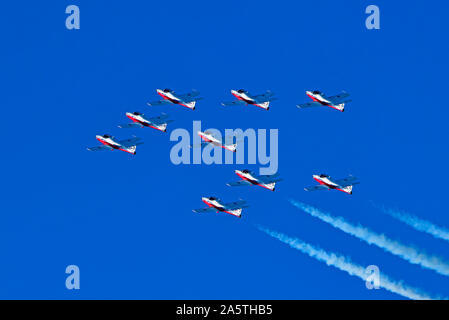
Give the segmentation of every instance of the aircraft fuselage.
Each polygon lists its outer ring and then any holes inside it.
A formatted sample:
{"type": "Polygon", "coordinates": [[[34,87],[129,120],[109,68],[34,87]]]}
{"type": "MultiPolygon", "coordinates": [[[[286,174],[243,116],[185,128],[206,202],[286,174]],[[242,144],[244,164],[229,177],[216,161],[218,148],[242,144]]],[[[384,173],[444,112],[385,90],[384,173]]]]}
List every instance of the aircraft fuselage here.
{"type": "Polygon", "coordinates": [[[235,152],[235,148],[225,145],[220,141],[217,139],[212,135],[205,132],[198,131],[198,134],[203,141],[213,144],[214,146],[221,147],[224,149],[234,152],[235,152]]]}
{"type": "Polygon", "coordinates": [[[206,205],[217,210],[217,213],[222,212],[224,212],[240,218],[241,216],[242,209],[235,209],[231,210],[222,205],[218,200],[212,199],[205,197],[203,197],[202,200],[206,205]]]}
{"type": "Polygon", "coordinates": [[[275,187],[275,183],[272,183],[266,184],[261,181],[255,177],[250,173],[247,173],[239,170],[235,170],[235,172],[240,178],[249,182],[254,185],[260,186],[269,190],[274,191],[275,187]]]}
{"type": "Polygon", "coordinates": [[[131,120],[134,122],[141,124],[142,126],[154,128],[154,129],[159,130],[163,132],[166,132],[166,124],[160,125],[153,124],[153,123],[147,120],[140,115],[136,115],[131,113],[126,113],[126,116],[131,120]]]}
{"type": "Polygon", "coordinates": [[[171,92],[167,92],[163,90],[159,89],[157,89],[157,93],[164,99],[170,101],[171,103],[181,105],[193,110],[195,109],[195,106],[196,102],[194,101],[187,103],[183,101],[177,97],[171,92]]]}
{"type": "Polygon", "coordinates": [[[267,110],[269,109],[269,102],[259,103],[249,96],[248,93],[244,92],[239,92],[236,90],[231,90],[231,94],[239,100],[243,101],[248,104],[250,105],[254,105],[264,109],[267,110]]]}
{"type": "Polygon", "coordinates": [[[335,183],[328,177],[322,177],[318,175],[314,175],[313,178],[316,181],[321,185],[324,185],[330,189],[338,190],[349,194],[352,194],[352,186],[344,187],[341,186],[335,183]]]}
{"type": "Polygon", "coordinates": [[[104,136],[98,135],[97,134],[96,138],[98,141],[104,145],[106,145],[116,150],[120,150],[125,152],[130,153],[135,155],[136,153],[136,149],[135,147],[131,147],[127,148],[116,142],[111,138],[105,138],[104,136]]]}
{"type": "Polygon", "coordinates": [[[333,108],[342,112],[344,111],[344,107],[345,105],[344,103],[338,104],[334,104],[326,99],[322,94],[314,93],[310,91],[307,91],[306,93],[312,100],[321,104],[321,105],[333,108]]]}

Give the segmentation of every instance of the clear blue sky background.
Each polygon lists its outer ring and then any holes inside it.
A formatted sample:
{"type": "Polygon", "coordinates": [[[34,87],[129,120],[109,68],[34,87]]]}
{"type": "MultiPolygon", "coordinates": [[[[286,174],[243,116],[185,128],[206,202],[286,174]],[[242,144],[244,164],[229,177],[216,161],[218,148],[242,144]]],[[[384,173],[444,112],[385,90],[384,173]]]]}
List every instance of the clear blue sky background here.
{"type": "Polygon", "coordinates": [[[1,101],[4,116],[0,130],[3,139],[0,230],[0,298],[25,298],[300,299],[397,299],[401,297],[383,290],[367,290],[362,281],[312,259],[259,232],[253,225],[261,224],[299,238],[330,251],[342,253],[361,265],[377,264],[387,275],[432,293],[449,296],[449,279],[367,245],[297,210],[286,201],[292,197],[449,260],[449,244],[414,231],[382,214],[369,201],[401,209],[448,227],[447,183],[449,175],[447,79],[448,75],[447,4],[441,1],[319,1],[178,1],[162,2],[138,1],[18,1],[2,4],[1,101]],[[116,127],[125,121],[125,111],[140,111],[150,115],[165,111],[175,120],[168,129],[192,127],[192,120],[202,120],[203,128],[279,128],[279,171],[284,180],[273,194],[261,188],[229,188],[224,184],[237,178],[232,170],[246,166],[220,165],[175,166],[169,160],[170,136],[151,129],[127,130],[116,127]],[[333,94],[346,89],[354,98],[344,114],[328,108],[299,110],[294,105],[308,100],[304,91],[316,89],[333,94]],[[352,173],[361,179],[352,197],[339,192],[306,193],[302,188],[313,183],[312,174],[323,172],[339,178],[352,173]],[[135,133],[146,141],[135,157],[122,152],[89,153],[85,147],[96,145],[95,135],[106,132],[123,139],[135,133]],[[183,92],[196,88],[205,96],[195,111],[173,105],[150,109],[144,103],[157,98],[155,89],[167,87],[183,92]],[[270,89],[279,96],[268,112],[254,107],[221,107],[220,102],[231,98],[229,90],[242,87],[257,93],[270,89]],[[251,205],[240,220],[225,214],[196,215],[190,210],[202,207],[201,196],[216,195],[225,200],[246,199],[251,205]],[[65,6],[77,3],[81,11],[81,30],[72,32],[65,28],[65,6]],[[365,6],[374,3],[381,9],[381,31],[365,29],[365,6]],[[65,268],[72,263],[81,268],[81,291],[65,289],[65,268]]]}

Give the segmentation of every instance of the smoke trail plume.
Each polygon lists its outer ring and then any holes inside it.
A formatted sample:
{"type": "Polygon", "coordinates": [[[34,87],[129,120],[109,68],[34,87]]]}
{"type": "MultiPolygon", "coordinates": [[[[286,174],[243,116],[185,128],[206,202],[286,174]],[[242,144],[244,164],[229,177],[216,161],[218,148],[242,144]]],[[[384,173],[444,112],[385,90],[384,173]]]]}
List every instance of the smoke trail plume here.
{"type": "Polygon", "coordinates": [[[436,225],[430,222],[409,214],[395,210],[383,207],[379,207],[383,212],[396,219],[406,224],[416,230],[422,232],[427,233],[438,239],[449,241],[449,229],[442,227],[436,225]]]}
{"type": "MultiPolygon", "coordinates": [[[[345,272],[351,275],[359,278],[365,281],[369,280],[365,269],[361,266],[351,262],[349,258],[332,253],[329,253],[319,248],[315,247],[296,238],[292,238],[281,233],[259,226],[259,230],[280,241],[291,246],[292,248],[296,249],[309,256],[345,272]]],[[[413,288],[403,283],[392,280],[387,276],[381,273],[380,280],[380,287],[397,294],[410,299],[419,300],[440,299],[438,298],[433,298],[419,289],[413,288]]]]}
{"type": "Polygon", "coordinates": [[[293,205],[314,217],[315,217],[325,222],[338,229],[370,244],[375,245],[390,253],[400,257],[410,263],[415,264],[427,269],[433,270],[438,273],[449,277],[449,265],[438,257],[434,256],[429,256],[425,253],[413,247],[401,244],[401,243],[390,239],[383,234],[378,234],[362,226],[349,223],[341,217],[334,217],[315,208],[306,204],[292,200],[289,200],[293,205]]]}

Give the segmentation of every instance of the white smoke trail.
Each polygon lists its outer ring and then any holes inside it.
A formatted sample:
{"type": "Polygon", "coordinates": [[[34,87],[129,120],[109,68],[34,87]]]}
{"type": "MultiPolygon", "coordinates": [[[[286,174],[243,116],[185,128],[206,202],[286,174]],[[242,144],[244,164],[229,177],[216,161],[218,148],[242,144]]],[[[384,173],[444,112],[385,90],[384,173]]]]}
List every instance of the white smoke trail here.
{"type": "MultiPolygon", "coordinates": [[[[369,275],[363,267],[352,262],[347,257],[338,255],[334,253],[329,253],[321,249],[315,247],[296,238],[292,238],[281,233],[259,226],[258,229],[264,232],[270,236],[296,249],[309,256],[325,263],[338,269],[346,272],[352,276],[358,277],[364,281],[368,280],[369,275]]],[[[439,298],[433,298],[426,293],[419,289],[413,288],[401,282],[392,280],[387,276],[381,273],[380,280],[380,287],[407,298],[416,300],[420,300],[441,299],[439,298]]]]}
{"type": "Polygon", "coordinates": [[[424,268],[430,269],[442,275],[449,276],[449,265],[438,257],[434,256],[428,256],[426,253],[418,251],[416,248],[404,245],[388,238],[383,234],[378,234],[366,228],[359,225],[355,226],[347,222],[341,217],[334,217],[311,206],[293,200],[289,200],[293,205],[307,213],[329,224],[338,229],[370,244],[375,245],[390,253],[400,257],[408,262],[422,266],[424,268]]]}
{"type": "Polygon", "coordinates": [[[392,209],[388,209],[384,207],[379,207],[383,212],[400,221],[408,225],[414,229],[418,231],[427,233],[438,239],[449,241],[449,229],[442,227],[436,225],[428,221],[424,220],[412,215],[392,209]]]}

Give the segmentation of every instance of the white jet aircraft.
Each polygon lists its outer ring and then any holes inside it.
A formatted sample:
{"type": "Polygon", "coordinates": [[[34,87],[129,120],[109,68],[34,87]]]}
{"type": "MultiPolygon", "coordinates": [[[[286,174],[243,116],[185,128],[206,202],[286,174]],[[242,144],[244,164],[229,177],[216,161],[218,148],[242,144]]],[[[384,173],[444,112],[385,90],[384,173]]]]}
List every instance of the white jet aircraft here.
{"type": "Polygon", "coordinates": [[[317,181],[320,184],[316,186],[307,187],[303,190],[307,191],[328,190],[332,189],[341,191],[352,195],[353,185],[359,184],[359,182],[356,182],[357,178],[350,176],[346,178],[337,180],[333,180],[330,176],[323,174],[319,175],[313,175],[313,179],[317,181]]]}
{"type": "Polygon", "coordinates": [[[128,112],[127,111],[126,116],[134,122],[126,124],[119,125],[119,128],[137,128],[150,127],[161,131],[166,133],[167,125],[172,120],[164,120],[168,118],[167,114],[163,114],[157,117],[147,118],[144,117],[144,114],[137,112],[132,113],[128,112]]]}
{"type": "Polygon", "coordinates": [[[221,200],[215,197],[203,197],[202,200],[208,207],[203,209],[196,209],[192,211],[196,213],[215,212],[224,212],[235,216],[241,218],[242,208],[248,207],[245,201],[242,200],[230,203],[223,204],[221,200]]]}
{"type": "Polygon", "coordinates": [[[253,185],[260,186],[269,190],[275,191],[275,184],[283,179],[278,178],[278,174],[270,175],[257,175],[248,170],[235,170],[235,172],[242,180],[235,182],[228,183],[227,185],[232,187],[237,186],[249,186],[253,185]]]}
{"type": "Polygon", "coordinates": [[[215,145],[213,146],[221,147],[227,150],[234,152],[236,152],[237,144],[232,144],[228,145],[224,144],[219,140],[213,136],[214,135],[207,131],[204,132],[198,131],[198,134],[201,138],[203,140],[202,145],[209,144],[209,143],[215,145]]]}
{"type": "Polygon", "coordinates": [[[194,110],[197,101],[203,98],[197,97],[200,93],[197,91],[192,91],[191,93],[183,94],[176,94],[173,90],[167,89],[157,89],[157,93],[163,98],[163,100],[151,102],[147,103],[148,106],[156,106],[170,104],[176,104],[184,106],[192,110],[194,110]]]}
{"type": "Polygon", "coordinates": [[[106,134],[104,135],[96,135],[96,139],[104,145],[88,148],[86,148],[90,151],[118,150],[130,153],[134,155],[136,154],[136,146],[144,143],[140,141],[141,139],[136,137],[125,140],[117,140],[111,135],[106,134]]]}
{"type": "Polygon", "coordinates": [[[297,107],[301,109],[303,108],[316,107],[325,106],[333,108],[342,112],[344,112],[346,103],[351,102],[351,100],[347,99],[350,95],[348,93],[344,92],[334,96],[326,97],[322,92],[318,91],[306,91],[306,94],[314,101],[312,102],[297,105],[297,107]]]}
{"type": "Polygon", "coordinates": [[[241,89],[239,90],[231,90],[231,94],[237,98],[237,101],[227,102],[222,103],[223,106],[244,105],[254,105],[264,109],[269,110],[270,101],[275,100],[274,95],[271,91],[267,91],[266,93],[258,95],[253,96],[249,94],[246,90],[241,89]]]}

